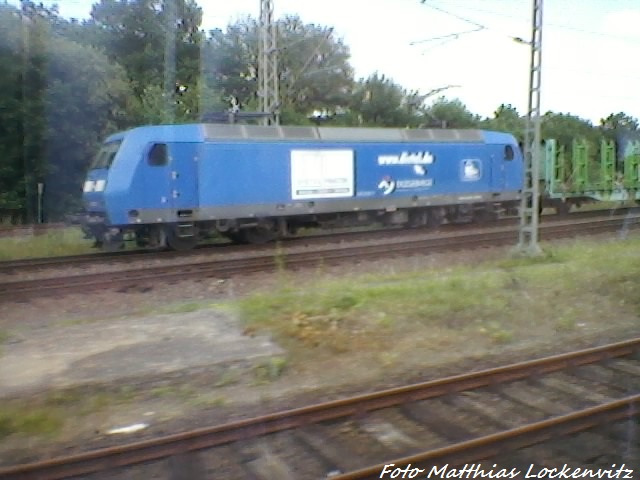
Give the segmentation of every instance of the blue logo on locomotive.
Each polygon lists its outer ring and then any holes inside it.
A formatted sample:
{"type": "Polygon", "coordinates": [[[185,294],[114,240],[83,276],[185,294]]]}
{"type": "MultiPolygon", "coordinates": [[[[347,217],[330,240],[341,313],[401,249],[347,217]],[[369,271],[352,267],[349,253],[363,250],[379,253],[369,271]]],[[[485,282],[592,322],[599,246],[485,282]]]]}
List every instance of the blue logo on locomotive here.
{"type": "Polygon", "coordinates": [[[396,182],[389,176],[385,176],[379,184],[378,189],[382,190],[383,195],[388,195],[394,192],[396,188],[396,182]]]}
{"type": "MultiPolygon", "coordinates": [[[[425,177],[428,173],[426,166],[434,163],[435,159],[434,155],[427,151],[413,152],[404,151],[399,154],[379,155],[377,159],[380,166],[407,166],[412,168],[412,173],[419,177],[425,177]]],[[[405,190],[413,190],[433,187],[433,179],[429,178],[417,179],[413,178],[395,179],[388,175],[385,175],[378,184],[378,190],[381,190],[384,196],[390,195],[396,191],[405,190]]]]}
{"type": "Polygon", "coordinates": [[[481,162],[479,159],[465,159],[461,161],[460,176],[461,180],[466,182],[473,181],[479,181],[482,175],[481,162]]]}

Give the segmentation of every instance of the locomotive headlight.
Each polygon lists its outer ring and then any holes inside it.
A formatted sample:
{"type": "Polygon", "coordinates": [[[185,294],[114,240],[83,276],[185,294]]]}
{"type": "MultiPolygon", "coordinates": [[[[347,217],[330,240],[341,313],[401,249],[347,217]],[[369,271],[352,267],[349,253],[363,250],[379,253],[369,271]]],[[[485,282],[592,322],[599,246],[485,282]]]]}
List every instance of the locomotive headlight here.
{"type": "Polygon", "coordinates": [[[87,193],[93,191],[95,186],[95,182],[91,180],[86,180],[83,187],[83,192],[87,193]]]}
{"type": "Polygon", "coordinates": [[[97,180],[95,183],[94,191],[96,192],[100,192],[104,191],[106,184],[106,180],[102,179],[101,180],[97,180]]]}

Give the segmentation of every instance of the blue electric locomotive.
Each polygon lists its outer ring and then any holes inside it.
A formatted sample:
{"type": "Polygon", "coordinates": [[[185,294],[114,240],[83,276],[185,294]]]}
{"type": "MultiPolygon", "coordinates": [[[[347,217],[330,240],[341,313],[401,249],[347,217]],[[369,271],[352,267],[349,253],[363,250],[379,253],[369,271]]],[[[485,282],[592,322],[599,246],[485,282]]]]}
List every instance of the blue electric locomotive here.
{"type": "Polygon", "coordinates": [[[106,249],[119,248],[128,233],[133,234],[138,244],[182,250],[194,247],[204,235],[219,233],[239,242],[257,243],[293,234],[301,227],[351,226],[375,223],[414,226],[431,225],[493,215],[505,210],[515,211],[518,207],[523,180],[523,159],[515,139],[510,134],[477,130],[383,129],[204,124],[141,127],[109,136],[96,158],[84,184],[85,231],[106,249]]]}

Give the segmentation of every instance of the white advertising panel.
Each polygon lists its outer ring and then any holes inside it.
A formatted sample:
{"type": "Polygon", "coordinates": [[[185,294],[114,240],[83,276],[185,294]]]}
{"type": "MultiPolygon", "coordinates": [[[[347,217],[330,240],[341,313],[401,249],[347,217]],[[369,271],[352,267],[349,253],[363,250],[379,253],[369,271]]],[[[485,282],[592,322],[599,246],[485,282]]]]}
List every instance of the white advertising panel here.
{"type": "Polygon", "coordinates": [[[354,155],[352,150],[291,150],[291,191],[292,199],[309,199],[350,197],[354,195],[354,155]]]}

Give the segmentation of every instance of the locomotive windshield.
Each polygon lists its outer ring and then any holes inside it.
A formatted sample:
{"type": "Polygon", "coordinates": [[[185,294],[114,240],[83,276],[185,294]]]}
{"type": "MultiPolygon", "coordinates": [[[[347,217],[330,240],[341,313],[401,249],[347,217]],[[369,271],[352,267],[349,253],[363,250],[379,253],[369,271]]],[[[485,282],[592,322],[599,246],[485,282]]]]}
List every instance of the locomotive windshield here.
{"type": "Polygon", "coordinates": [[[120,146],[121,141],[115,141],[106,144],[100,149],[94,160],[92,164],[91,169],[108,169],[111,165],[120,146]]]}

